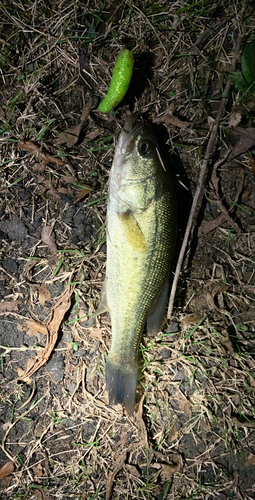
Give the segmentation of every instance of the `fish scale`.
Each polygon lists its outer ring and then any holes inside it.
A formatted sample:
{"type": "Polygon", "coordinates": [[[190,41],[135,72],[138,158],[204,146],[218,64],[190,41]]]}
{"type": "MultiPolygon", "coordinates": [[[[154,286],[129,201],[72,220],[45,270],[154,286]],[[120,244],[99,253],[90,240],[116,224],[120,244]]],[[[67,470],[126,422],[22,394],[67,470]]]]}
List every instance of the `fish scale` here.
{"type": "Polygon", "coordinates": [[[176,203],[172,180],[169,175],[163,168],[157,152],[157,143],[150,126],[139,120],[136,115],[131,115],[123,129],[117,145],[110,175],[107,214],[107,253],[106,276],[98,309],[90,319],[107,310],[110,312],[112,325],[112,342],[106,365],[106,387],[109,392],[109,404],[122,403],[130,415],[133,413],[138,375],[138,350],[145,323],[150,334],[155,333],[159,330],[166,305],[169,271],[176,240],[177,224],[176,203]]]}

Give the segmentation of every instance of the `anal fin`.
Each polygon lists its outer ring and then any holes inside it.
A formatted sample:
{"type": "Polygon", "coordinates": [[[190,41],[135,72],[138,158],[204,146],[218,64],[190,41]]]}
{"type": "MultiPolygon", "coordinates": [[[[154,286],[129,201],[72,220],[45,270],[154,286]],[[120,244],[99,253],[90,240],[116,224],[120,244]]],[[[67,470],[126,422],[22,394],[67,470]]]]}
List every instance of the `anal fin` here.
{"type": "Polygon", "coordinates": [[[150,312],[147,318],[147,332],[148,336],[152,336],[156,334],[160,330],[161,324],[164,316],[168,295],[169,278],[168,275],[167,275],[161,291],[159,296],[156,302],[150,312]]]}
{"type": "Polygon", "coordinates": [[[87,325],[89,326],[92,326],[94,321],[96,317],[108,311],[109,311],[108,305],[107,302],[106,285],[106,281],[104,281],[101,292],[101,298],[98,307],[95,312],[90,315],[87,325]]]}

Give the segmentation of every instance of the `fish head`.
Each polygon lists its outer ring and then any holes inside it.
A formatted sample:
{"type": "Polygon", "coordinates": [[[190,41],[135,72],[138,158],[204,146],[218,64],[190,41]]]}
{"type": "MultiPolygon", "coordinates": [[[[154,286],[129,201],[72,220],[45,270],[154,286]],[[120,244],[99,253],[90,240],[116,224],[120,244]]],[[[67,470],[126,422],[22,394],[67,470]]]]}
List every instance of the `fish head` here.
{"type": "Polygon", "coordinates": [[[132,209],[140,210],[145,208],[155,196],[155,189],[160,178],[160,174],[163,169],[159,159],[157,147],[157,141],[150,126],[142,121],[136,114],[131,114],[121,132],[115,152],[110,177],[110,190],[112,195],[116,198],[121,199],[132,209]],[[158,180],[155,183],[155,176],[158,180]]]}
{"type": "Polygon", "coordinates": [[[119,138],[115,154],[113,165],[115,171],[122,177],[133,179],[141,179],[150,175],[156,157],[157,160],[157,141],[151,129],[150,125],[144,123],[136,114],[131,114],[124,126],[119,138]]]}

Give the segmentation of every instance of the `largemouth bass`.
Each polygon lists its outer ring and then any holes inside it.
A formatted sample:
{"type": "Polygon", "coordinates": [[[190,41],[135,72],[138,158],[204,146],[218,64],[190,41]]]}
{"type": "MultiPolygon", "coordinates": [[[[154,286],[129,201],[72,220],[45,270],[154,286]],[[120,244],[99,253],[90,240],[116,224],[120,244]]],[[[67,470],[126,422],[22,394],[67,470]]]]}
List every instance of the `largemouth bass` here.
{"type": "Polygon", "coordinates": [[[96,316],[106,311],[110,311],[112,326],[112,342],[106,365],[106,386],[109,396],[109,404],[122,403],[130,415],[133,413],[138,375],[138,355],[139,345],[146,321],[148,334],[157,333],[161,325],[167,300],[169,272],[171,260],[175,246],[177,229],[176,200],[172,181],[162,164],[157,149],[157,142],[150,126],[142,121],[135,115],[131,115],[127,121],[121,134],[116,148],[109,180],[109,193],[107,211],[107,252],[106,275],[101,294],[101,301],[97,310],[90,318],[90,324],[96,316]]]}

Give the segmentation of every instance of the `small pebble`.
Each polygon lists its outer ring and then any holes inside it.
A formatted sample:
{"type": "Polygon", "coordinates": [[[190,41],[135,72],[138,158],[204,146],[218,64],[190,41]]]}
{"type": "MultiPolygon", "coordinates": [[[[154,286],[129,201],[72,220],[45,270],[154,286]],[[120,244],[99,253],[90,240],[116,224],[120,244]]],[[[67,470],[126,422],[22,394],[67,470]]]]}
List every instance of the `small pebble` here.
{"type": "Polygon", "coordinates": [[[62,355],[60,356],[53,356],[53,358],[48,362],[46,366],[46,370],[50,373],[52,377],[55,382],[60,382],[63,380],[64,374],[65,369],[63,360],[63,356],[62,355]]]}
{"type": "Polygon", "coordinates": [[[170,357],[171,353],[170,349],[164,348],[162,348],[160,352],[160,355],[161,359],[168,359],[170,357]]]}
{"type": "Polygon", "coordinates": [[[16,273],[18,269],[18,268],[17,264],[15,260],[9,257],[6,257],[3,261],[3,268],[7,271],[11,273],[16,273]]]}
{"type": "Polygon", "coordinates": [[[179,326],[177,322],[171,321],[168,326],[166,330],[166,333],[175,333],[179,332],[179,326]]]}
{"type": "Polygon", "coordinates": [[[26,237],[28,232],[26,227],[22,220],[17,217],[19,216],[15,215],[14,215],[12,220],[7,222],[6,224],[6,228],[9,239],[13,241],[22,242],[26,237]]]}

